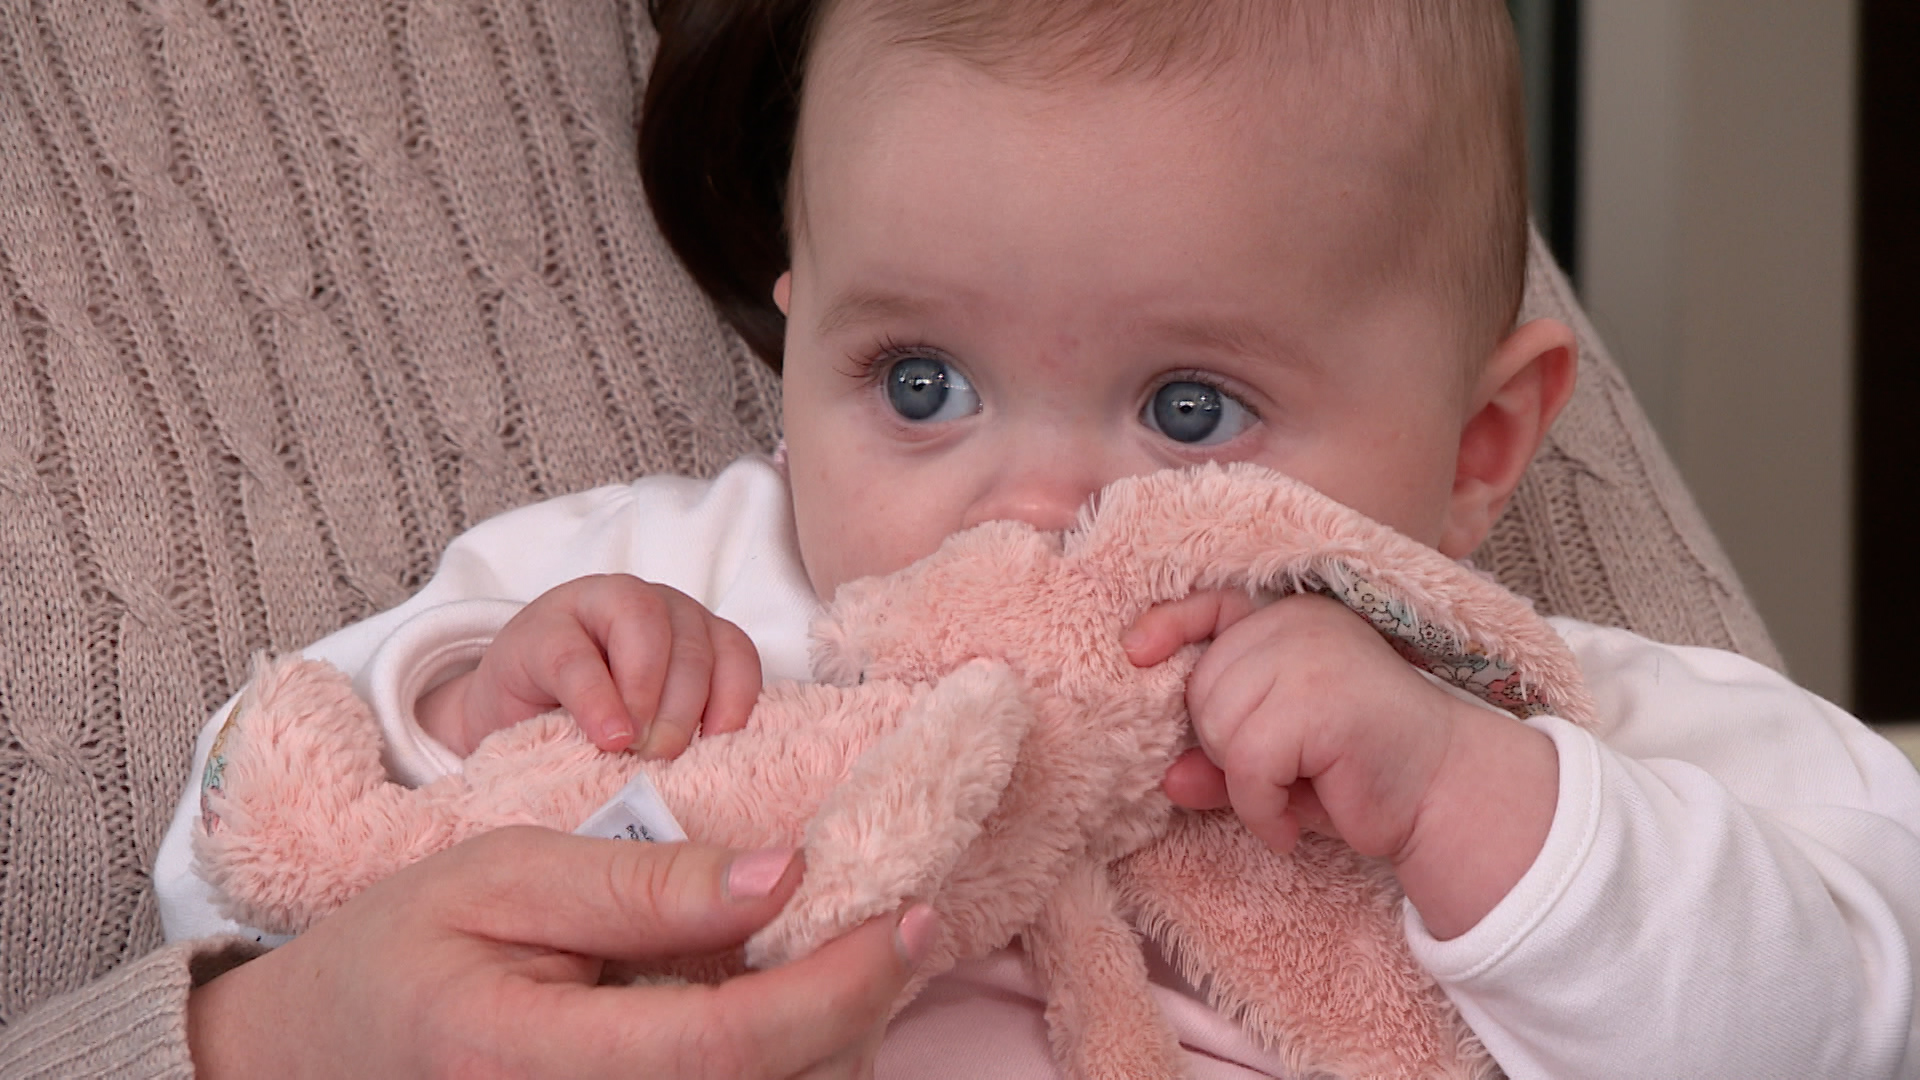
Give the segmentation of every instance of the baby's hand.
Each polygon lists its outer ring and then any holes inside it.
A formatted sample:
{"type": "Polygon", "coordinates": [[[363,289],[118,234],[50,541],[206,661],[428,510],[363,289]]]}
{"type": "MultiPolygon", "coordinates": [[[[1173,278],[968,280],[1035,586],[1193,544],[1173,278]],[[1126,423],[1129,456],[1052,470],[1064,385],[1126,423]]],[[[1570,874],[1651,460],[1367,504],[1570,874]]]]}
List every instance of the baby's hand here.
{"type": "Polygon", "coordinates": [[[441,685],[420,699],[415,710],[423,729],[457,753],[466,756],[487,734],[557,708],[566,708],[593,743],[608,752],[636,747],[644,757],[674,757],[686,748],[697,727],[713,734],[742,728],[762,686],[758,651],[744,632],[683,593],[624,574],[577,578],[542,594],[514,616],[485,651],[477,668],[441,685]]]}
{"type": "Polygon", "coordinates": [[[1557,753],[1547,736],[1489,709],[1459,699],[1423,677],[1360,617],[1327,597],[1300,593],[1258,608],[1246,595],[1211,591],[1157,607],[1144,614],[1124,640],[1130,659],[1140,667],[1160,662],[1188,643],[1212,640],[1190,677],[1186,701],[1201,749],[1170,768],[1164,786],[1174,802],[1199,810],[1229,805],[1250,830],[1276,851],[1290,852],[1303,827],[1337,836],[1363,854],[1388,858],[1431,934],[1445,938],[1465,931],[1487,913],[1524,874],[1544,843],[1557,797],[1557,753]]]}

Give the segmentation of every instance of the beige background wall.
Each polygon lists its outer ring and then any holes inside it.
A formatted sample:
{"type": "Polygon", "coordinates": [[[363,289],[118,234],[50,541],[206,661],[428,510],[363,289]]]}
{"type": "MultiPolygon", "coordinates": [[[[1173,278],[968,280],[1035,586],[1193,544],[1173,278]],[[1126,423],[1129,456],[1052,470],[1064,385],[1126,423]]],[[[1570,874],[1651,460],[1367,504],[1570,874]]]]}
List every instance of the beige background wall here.
{"type": "Polygon", "coordinates": [[[1740,571],[1800,682],[1845,703],[1850,677],[1852,265],[1856,5],[1842,0],[1595,0],[1583,5],[1581,294],[1740,571]]]}

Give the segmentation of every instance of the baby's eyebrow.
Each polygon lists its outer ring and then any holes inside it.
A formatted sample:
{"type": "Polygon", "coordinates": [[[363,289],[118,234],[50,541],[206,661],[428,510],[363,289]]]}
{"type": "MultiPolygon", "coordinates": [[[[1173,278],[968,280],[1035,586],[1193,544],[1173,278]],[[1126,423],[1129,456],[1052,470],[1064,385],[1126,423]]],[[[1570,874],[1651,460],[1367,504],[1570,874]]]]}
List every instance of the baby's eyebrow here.
{"type": "Polygon", "coordinates": [[[1298,364],[1304,362],[1297,348],[1284,336],[1256,320],[1242,318],[1201,315],[1185,315],[1166,317],[1142,317],[1129,326],[1130,333],[1148,341],[1165,342],[1180,348],[1208,352],[1232,354],[1254,360],[1298,364]]]}
{"type": "Polygon", "coordinates": [[[936,300],[879,288],[863,288],[853,290],[841,296],[825,310],[816,333],[826,336],[866,323],[925,318],[941,306],[936,300]]]}
{"type": "MultiPolygon", "coordinates": [[[[1255,319],[1229,315],[1184,314],[1140,317],[1127,323],[1127,336],[1182,351],[1233,355],[1253,361],[1305,365],[1299,349],[1284,335],[1255,319]]],[[[867,324],[897,321],[926,321],[953,308],[946,299],[879,286],[862,286],[849,289],[826,308],[816,331],[822,338],[867,324]]]]}

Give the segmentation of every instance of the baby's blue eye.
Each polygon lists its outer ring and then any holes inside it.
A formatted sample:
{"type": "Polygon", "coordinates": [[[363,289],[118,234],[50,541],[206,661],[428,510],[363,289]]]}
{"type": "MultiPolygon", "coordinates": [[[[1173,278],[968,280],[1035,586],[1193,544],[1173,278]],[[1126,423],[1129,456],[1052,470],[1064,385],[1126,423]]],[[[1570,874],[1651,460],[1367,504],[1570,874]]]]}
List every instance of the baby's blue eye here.
{"type": "Polygon", "coordinates": [[[909,356],[894,363],[887,372],[886,389],[889,405],[903,418],[916,422],[933,422],[957,419],[979,411],[980,403],[977,395],[965,377],[954,365],[935,357],[909,356]]]}
{"type": "Polygon", "coordinates": [[[1227,441],[1245,429],[1252,416],[1246,407],[1219,388],[1195,381],[1175,381],[1160,387],[1144,409],[1142,417],[1149,427],[1176,442],[1192,445],[1210,445],[1227,441]]]}

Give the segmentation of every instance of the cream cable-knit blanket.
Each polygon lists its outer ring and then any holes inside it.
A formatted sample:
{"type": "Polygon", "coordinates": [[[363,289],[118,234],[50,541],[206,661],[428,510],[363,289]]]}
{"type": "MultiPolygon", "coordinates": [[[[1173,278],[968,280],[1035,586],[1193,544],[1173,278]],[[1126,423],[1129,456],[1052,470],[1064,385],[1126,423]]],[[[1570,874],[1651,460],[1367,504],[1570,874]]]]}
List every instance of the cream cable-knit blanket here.
{"type": "MultiPolygon", "coordinates": [[[[253,650],[289,650],[399,600],[422,581],[455,531],[515,504],[659,469],[706,474],[774,437],[777,385],[718,322],[651,229],[633,163],[633,110],[651,43],[642,0],[484,0],[458,5],[389,0],[21,1],[0,5],[0,808],[0,1076],[186,1075],[181,1010],[188,985],[232,958],[180,948],[148,957],[160,938],[146,872],[186,770],[193,733],[243,677],[253,650]]],[[[1586,342],[1581,391],[1479,561],[1546,610],[1775,659],[1759,621],[1557,270],[1537,256],[1528,308],[1572,319],[1586,342]]]]}

